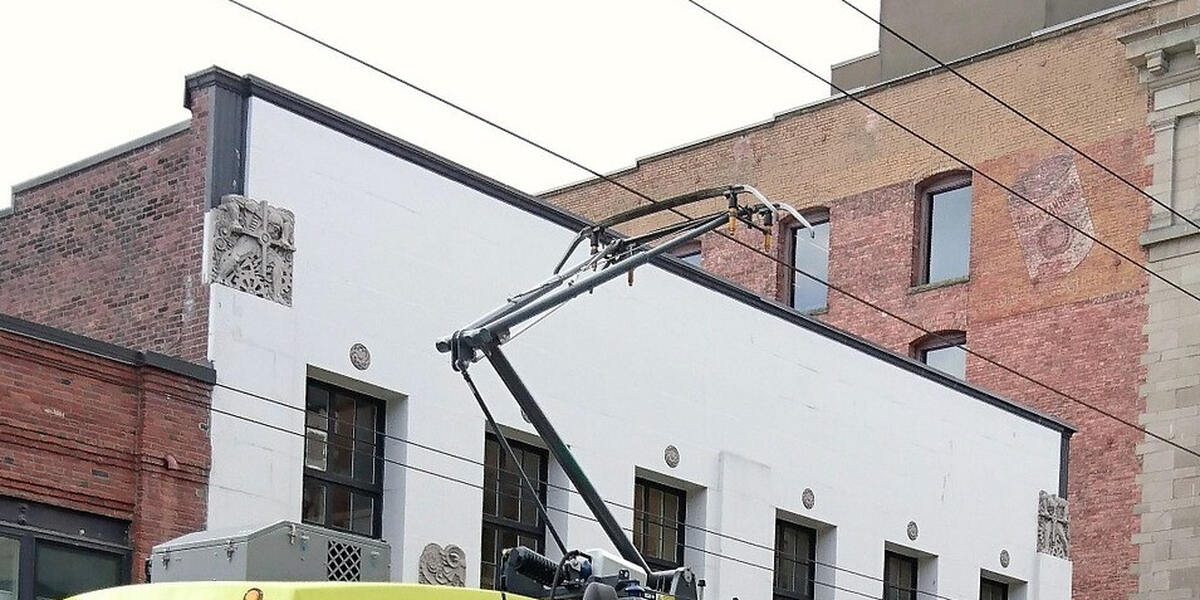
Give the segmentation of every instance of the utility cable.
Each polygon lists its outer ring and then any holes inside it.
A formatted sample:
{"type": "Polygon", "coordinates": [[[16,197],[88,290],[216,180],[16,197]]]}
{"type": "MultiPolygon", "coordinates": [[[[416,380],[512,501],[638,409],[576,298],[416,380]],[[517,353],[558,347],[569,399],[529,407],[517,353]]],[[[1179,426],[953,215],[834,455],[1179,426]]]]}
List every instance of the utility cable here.
{"type": "Polygon", "coordinates": [[[684,0],[707,14],[738,32],[811,76],[828,85],[842,95],[867,109],[960,165],[1004,190],[1014,197],[1028,204],[1054,219],[1070,229],[1087,238],[1139,269],[1199,302],[1200,297],[1168,278],[1154,271],[1147,266],[1060,216],[1043,207],[1019,192],[978,168],[887,114],[861,99],[859,95],[846,90],[763,41],[757,37],[695,0],[684,0]]]}
{"type": "MultiPolygon", "coordinates": [[[[882,578],[831,563],[781,553],[772,546],[665,516],[659,516],[623,503],[601,498],[605,504],[631,512],[636,517],[652,517],[662,525],[671,527],[682,526],[699,532],[775,553],[781,557],[802,564],[813,564],[878,582],[887,583],[882,578]]],[[[337,426],[344,425],[357,431],[364,430],[385,440],[396,441],[487,469],[492,468],[482,461],[403,438],[366,425],[358,425],[353,419],[340,419],[331,413],[324,416],[337,426]]],[[[285,408],[309,414],[313,412],[300,407],[223,383],[215,383],[217,387],[285,408]]],[[[546,480],[532,478],[532,482],[557,490],[578,495],[578,491],[568,486],[562,486],[546,480]]],[[[245,417],[238,417],[227,412],[213,409],[218,413],[267,426],[273,429],[303,436],[293,431],[245,417]]],[[[203,408],[208,408],[208,404],[181,398],[175,400],[203,408]]],[[[943,600],[954,600],[931,592],[914,590],[920,594],[943,600]]],[[[500,474],[517,476],[521,474],[496,466],[495,471],[500,474]]],[[[498,489],[493,492],[501,496],[521,501],[521,497],[511,494],[506,494],[498,489]]],[[[406,468],[410,466],[387,458],[390,463],[406,468]]],[[[546,510],[567,512],[552,506],[545,505],[546,510]]],[[[336,446],[338,442],[325,442],[336,446]]],[[[411,467],[424,473],[419,467],[411,467]]],[[[330,439],[340,436],[335,433],[330,439]]],[[[622,528],[631,533],[631,528],[622,528]]],[[[590,518],[585,515],[571,515],[590,518]]],[[[485,492],[492,493],[483,486],[485,492]]]]}
{"type": "MultiPolygon", "coordinates": [[[[175,397],[176,401],[203,407],[215,413],[289,435],[307,439],[305,434],[234,412],[216,408],[208,404],[175,397]]],[[[493,493],[486,486],[417,466],[384,456],[376,456],[377,460],[390,464],[489,493],[493,493]]],[[[731,561],[773,572],[774,568],[725,555],[703,548],[684,544],[685,547],[721,560],[731,561]]],[[[813,584],[834,588],[873,600],[882,600],[875,596],[848,588],[843,588],[827,582],[818,581],[814,579],[813,584]]],[[[578,518],[596,522],[595,517],[546,504],[545,509],[578,518]]],[[[498,495],[519,501],[522,499],[519,495],[507,494],[498,490],[493,490],[498,495]]],[[[632,529],[623,527],[624,531],[632,533],[632,529]]]]}
{"type": "MultiPolygon", "coordinates": [[[[718,235],[750,251],[879,312],[897,321],[922,332],[932,340],[937,340],[959,348],[991,365],[1067,400],[1073,402],[1190,455],[1200,458],[1200,453],[1140,426],[1092,403],[1080,399],[972,349],[965,344],[946,337],[842,288],[785,262],[744,241],[720,231],[716,231],[718,235]]],[[[398,76],[390,72],[236,0],[226,1],[312,42],[496,129],[651,203],[658,203],[653,198],[607,175],[601,173],[398,76]]],[[[716,18],[721,20],[808,73],[832,86],[830,82],[692,0],[687,0],[716,18]]],[[[839,89],[843,94],[935,148],[941,148],[875,109],[855,95],[839,89]]],[[[1160,279],[1194,299],[1200,299],[1164,277],[1154,274],[1160,279]]],[[[1126,256],[1127,260],[1153,274],[1153,272],[1126,256]]],[[[673,213],[686,218],[693,218],[672,208],[673,213]]],[[[1025,201],[1045,212],[1043,208],[1020,196],[1025,201]]],[[[987,174],[978,173],[993,181],[987,174]]]]}
{"type": "Polygon", "coordinates": [[[1024,113],[967,77],[944,61],[936,57],[920,46],[848,0],[838,0],[856,12],[874,23],[944,69],[989,98],[1098,168],[1180,219],[1199,230],[1200,224],[1196,222],[1147,192],[1141,187],[1115,171],[1024,113]]]}
{"type": "Polygon", "coordinates": [[[568,553],[568,549],[553,523],[549,518],[537,487],[530,480],[524,469],[522,462],[510,445],[505,435],[496,421],[481,394],[467,370],[463,369],[461,373],[465,382],[471,391],[495,436],[517,469],[524,484],[532,494],[540,515],[545,521],[547,527],[564,558],[568,553]]]}

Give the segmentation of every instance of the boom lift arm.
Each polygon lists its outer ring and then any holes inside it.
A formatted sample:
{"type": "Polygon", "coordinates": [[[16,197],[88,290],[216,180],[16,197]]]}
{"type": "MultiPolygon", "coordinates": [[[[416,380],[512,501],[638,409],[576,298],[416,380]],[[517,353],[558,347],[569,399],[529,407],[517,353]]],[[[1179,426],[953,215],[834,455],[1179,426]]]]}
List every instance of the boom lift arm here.
{"type": "MultiPolygon", "coordinates": [[[[811,225],[791,206],[770,202],[750,185],[734,185],[697,191],[619,213],[581,230],[554,269],[553,274],[538,285],[515,296],[437,343],[438,351],[451,354],[451,365],[475,387],[465,373],[471,364],[486,357],[603,529],[622,559],[646,575],[640,582],[626,569],[605,581],[626,597],[643,594],[637,583],[682,599],[697,597],[694,577],[687,567],[655,574],[618,523],[551,422],[501,350],[514,328],[626,273],[632,286],[634,269],[725,225],[732,231],[738,222],[763,233],[767,245],[780,210],[792,215],[799,224],[811,230],[811,225]],[[723,195],[727,200],[726,210],[677,223],[628,239],[612,233],[613,226],[723,195]],[[590,242],[591,255],[569,268],[563,269],[584,239],[590,242]],[[743,193],[755,198],[753,203],[743,204],[739,199],[743,193]],[[657,245],[649,244],[666,239],[657,245]]],[[[528,595],[566,598],[591,596],[598,591],[583,592],[588,580],[618,573],[595,573],[587,559],[597,563],[597,558],[570,551],[559,565],[527,549],[518,548],[507,555],[506,574],[515,566],[529,581],[511,591],[528,595]],[[558,582],[570,582],[573,573],[576,586],[560,589],[558,582]],[[564,568],[569,559],[577,562],[574,570],[564,568]]],[[[503,437],[477,393],[477,397],[497,436],[503,437]]]]}

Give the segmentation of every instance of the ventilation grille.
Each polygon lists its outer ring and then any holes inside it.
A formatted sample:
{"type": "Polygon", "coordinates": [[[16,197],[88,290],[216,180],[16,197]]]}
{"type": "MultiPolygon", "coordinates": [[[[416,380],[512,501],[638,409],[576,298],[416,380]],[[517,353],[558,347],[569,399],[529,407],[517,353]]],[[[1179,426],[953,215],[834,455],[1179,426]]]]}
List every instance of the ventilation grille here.
{"type": "Polygon", "coordinates": [[[328,544],[327,561],[327,572],[329,581],[345,581],[356,582],[361,580],[361,565],[362,549],[358,546],[340,542],[331,539],[328,544]]]}

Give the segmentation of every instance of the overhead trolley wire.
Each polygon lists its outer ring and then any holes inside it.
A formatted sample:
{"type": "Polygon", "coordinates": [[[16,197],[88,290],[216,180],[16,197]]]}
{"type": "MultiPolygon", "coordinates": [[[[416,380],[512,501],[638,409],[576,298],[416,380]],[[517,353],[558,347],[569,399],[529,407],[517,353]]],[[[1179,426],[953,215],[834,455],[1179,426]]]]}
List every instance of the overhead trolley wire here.
{"type": "Polygon", "coordinates": [[[946,62],[933,55],[910,39],[863,10],[849,0],[838,0],[853,10],[900,40],[956,77],[1034,127],[1047,135],[1087,161],[1183,221],[1200,230],[1200,224],[1173,208],[1103,163],[1005,101],[998,97],[994,93],[983,87],[946,62]]]}
{"type": "MultiPolygon", "coordinates": [[[[716,234],[787,269],[803,276],[923,333],[930,338],[958,348],[1008,373],[1188,454],[1200,458],[1200,453],[1149,430],[1092,403],[1080,399],[970,348],[964,343],[958,342],[899,315],[843,288],[785,262],[744,241],[718,230],[716,234]]],[[[658,203],[653,198],[611,177],[584,165],[516,132],[369,62],[237,0],[224,0],[255,15],[422,94],[582,170],[608,183],[651,203],[658,203]]],[[[832,83],[692,0],[687,0],[715,18],[724,22],[808,73],[833,87],[832,83]]],[[[838,89],[843,94],[935,148],[940,147],[875,109],[863,100],[848,92],[838,89]]],[[[1198,297],[1166,278],[1157,274],[1118,251],[1119,256],[1199,301],[1198,297]]],[[[1061,219],[1023,196],[1017,196],[1061,222],[1061,219]]],[[[977,171],[959,159],[962,164],[992,181],[989,175],[977,171]]],[[[684,218],[693,218],[673,208],[670,211],[684,218]]],[[[1103,247],[1110,247],[1091,236],[1085,234],[1103,247]]],[[[1004,190],[1008,188],[997,182],[1004,190]]]]}
{"type": "Polygon", "coordinates": [[[1158,273],[1116,248],[1042,206],[975,166],[862,99],[859,94],[846,90],[799,62],[710,9],[696,0],[684,0],[724,24],[811,76],[829,86],[843,96],[862,106],[945,156],[961,166],[980,176],[1009,193],[1013,198],[1017,198],[1056,220],[1070,229],[1089,239],[1139,269],[1199,302],[1199,296],[1168,278],[1158,273]]]}
{"type": "MultiPolygon", "coordinates": [[[[677,525],[767,551],[792,562],[820,566],[879,583],[887,583],[883,578],[831,563],[780,552],[772,546],[683,521],[660,516],[615,501],[604,499],[606,504],[627,510],[636,515],[652,516],[663,525],[672,526],[677,525]]],[[[520,501],[522,497],[518,494],[507,493],[498,489],[489,491],[484,484],[479,484],[385,456],[375,457],[386,463],[451,482],[469,486],[485,492],[520,501]]],[[[387,434],[371,426],[357,424],[353,421],[340,419],[332,415],[325,415],[334,423],[347,425],[357,430],[367,430],[388,440],[397,441],[486,468],[486,463],[442,449],[418,443],[396,436],[387,434]]],[[[175,396],[175,401],[210,410],[214,413],[307,440],[306,434],[238,413],[213,407],[208,403],[175,396]]],[[[307,409],[223,383],[215,383],[214,386],[293,410],[308,413],[307,409]]],[[[722,554],[701,547],[682,544],[687,548],[725,560],[736,562],[772,572],[773,568],[746,560],[722,554]]],[[[546,510],[596,522],[595,517],[542,503],[538,497],[538,501],[546,510]]],[[[564,491],[579,494],[575,489],[534,478],[534,482],[564,491]]],[[[942,600],[956,600],[929,591],[911,590],[923,595],[942,600]]],[[[818,585],[822,585],[863,596],[863,592],[814,581],[818,585]]],[[[515,476],[520,474],[516,472],[498,467],[497,472],[515,476]]],[[[554,530],[546,515],[548,528],[554,530]]],[[[627,532],[633,533],[631,528],[622,527],[627,532]]],[[[877,600],[875,596],[865,595],[865,597],[877,600]]],[[[324,442],[335,446],[336,442],[324,442]]]]}

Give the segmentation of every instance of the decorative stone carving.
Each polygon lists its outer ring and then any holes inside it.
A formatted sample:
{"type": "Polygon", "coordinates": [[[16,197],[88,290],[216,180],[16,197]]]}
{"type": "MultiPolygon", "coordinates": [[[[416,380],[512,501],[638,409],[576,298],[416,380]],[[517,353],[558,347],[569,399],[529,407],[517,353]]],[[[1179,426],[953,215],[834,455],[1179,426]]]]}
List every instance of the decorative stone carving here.
{"type": "Polygon", "coordinates": [[[1002,549],[999,556],[999,560],[1002,567],[1006,568],[1009,566],[1011,558],[1009,553],[1006,549],[1002,549]]]}
{"type": "Polygon", "coordinates": [[[465,586],[466,567],[465,552],[459,547],[452,544],[443,548],[435,543],[428,543],[420,554],[418,581],[423,584],[443,585],[461,587],[465,586]]]}
{"type": "Polygon", "coordinates": [[[1037,544],[1037,551],[1065,559],[1069,559],[1069,509],[1067,500],[1041,490],[1039,497],[1037,544]]]}
{"type": "Polygon", "coordinates": [[[919,532],[918,526],[914,521],[910,521],[907,526],[907,535],[909,539],[914,541],[918,538],[919,532]]]}
{"type": "Polygon", "coordinates": [[[354,343],[349,350],[349,357],[350,361],[355,368],[359,370],[365,370],[370,367],[371,360],[371,356],[367,347],[361,343],[354,343]]]}
{"type": "Polygon", "coordinates": [[[680,454],[678,449],[672,445],[668,445],[664,451],[664,460],[670,468],[676,468],[680,461],[680,454]]]}
{"type": "Polygon", "coordinates": [[[812,509],[815,504],[815,494],[811,488],[805,488],[802,493],[802,503],[805,509],[812,509]]]}
{"type": "Polygon", "coordinates": [[[291,211],[271,206],[266,202],[235,195],[224,196],[221,205],[214,209],[212,222],[210,271],[212,282],[217,283],[291,307],[294,245],[294,216],[291,211]]]}
{"type": "MultiPolygon", "coordinates": [[[[1093,246],[1093,240],[1015,196],[1008,199],[1010,217],[1023,253],[1030,278],[1035,282],[1063,276],[1075,269],[1085,258],[1093,246]]],[[[1082,231],[1094,236],[1095,229],[1073,157],[1069,154],[1060,154],[1038,162],[1019,175],[1013,187],[1016,192],[1082,231]]]]}

